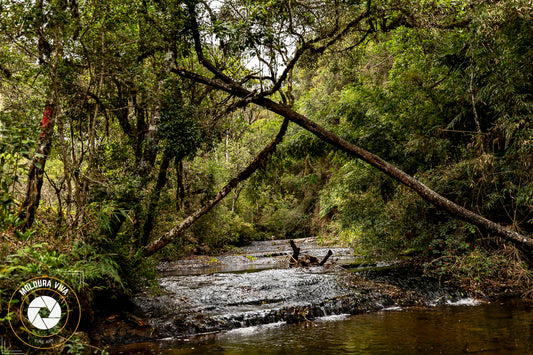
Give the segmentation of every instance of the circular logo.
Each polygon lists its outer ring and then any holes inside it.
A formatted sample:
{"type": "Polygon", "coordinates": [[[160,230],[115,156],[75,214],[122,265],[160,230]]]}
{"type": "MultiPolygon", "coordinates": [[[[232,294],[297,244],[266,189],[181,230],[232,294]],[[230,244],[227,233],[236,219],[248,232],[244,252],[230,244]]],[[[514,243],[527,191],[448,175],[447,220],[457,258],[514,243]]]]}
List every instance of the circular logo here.
{"type": "Polygon", "coordinates": [[[12,314],[9,320],[11,328],[17,337],[25,344],[31,347],[41,349],[49,349],[57,347],[69,340],[76,331],[81,319],[81,307],[77,296],[72,288],[63,281],[53,277],[43,276],[25,281],[17,288],[10,299],[8,311],[12,314]]]}
{"type": "Polygon", "coordinates": [[[29,320],[32,325],[39,329],[44,330],[49,330],[59,323],[61,316],[61,308],[58,302],[54,298],[47,296],[40,296],[31,301],[28,307],[27,315],[29,320]],[[49,315],[46,317],[41,317],[40,312],[43,308],[47,309],[49,315]]]}

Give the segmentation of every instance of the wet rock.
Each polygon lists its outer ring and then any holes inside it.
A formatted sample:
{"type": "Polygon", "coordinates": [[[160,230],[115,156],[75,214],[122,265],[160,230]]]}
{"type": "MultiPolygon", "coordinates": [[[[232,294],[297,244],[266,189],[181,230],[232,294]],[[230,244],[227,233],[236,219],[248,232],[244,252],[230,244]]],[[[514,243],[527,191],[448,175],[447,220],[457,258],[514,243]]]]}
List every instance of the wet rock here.
{"type": "Polygon", "coordinates": [[[366,272],[365,275],[351,274],[340,269],[326,271],[321,268],[309,268],[307,269],[275,269],[249,273],[219,273],[204,275],[177,276],[162,278],[160,282],[166,294],[158,296],[143,295],[136,298],[137,312],[150,320],[150,326],[158,337],[185,337],[193,334],[225,330],[262,324],[281,322],[294,323],[313,320],[318,317],[337,314],[352,314],[374,311],[393,306],[425,305],[461,297],[461,292],[440,287],[437,280],[426,279],[419,275],[412,275],[408,268],[383,270],[378,273],[366,272]],[[375,277],[374,281],[368,277],[375,277]]]}
{"type": "MultiPolygon", "coordinates": [[[[141,293],[134,300],[134,312],[136,316],[145,320],[153,338],[186,338],[192,335],[279,322],[294,323],[310,321],[318,317],[340,314],[352,314],[374,311],[390,307],[431,304],[461,297],[461,292],[441,285],[437,280],[424,278],[421,273],[401,264],[387,265],[377,265],[371,268],[359,268],[351,272],[339,266],[330,267],[284,268],[291,253],[287,241],[270,241],[240,249],[239,253],[213,258],[195,258],[188,265],[186,261],[162,264],[159,282],[162,291],[156,295],[149,292],[141,293]],[[201,268],[195,266],[209,264],[218,268],[200,274],[201,268]],[[236,266],[247,265],[246,273],[236,266]],[[271,263],[272,260],[282,260],[284,263],[271,263]],[[188,272],[179,269],[181,264],[188,272]]],[[[324,249],[308,239],[297,242],[301,249],[316,255],[324,255],[330,248],[324,249]]],[[[346,256],[342,248],[338,248],[335,255],[346,256]]],[[[346,257],[347,263],[353,263],[353,258],[346,257]]]]}

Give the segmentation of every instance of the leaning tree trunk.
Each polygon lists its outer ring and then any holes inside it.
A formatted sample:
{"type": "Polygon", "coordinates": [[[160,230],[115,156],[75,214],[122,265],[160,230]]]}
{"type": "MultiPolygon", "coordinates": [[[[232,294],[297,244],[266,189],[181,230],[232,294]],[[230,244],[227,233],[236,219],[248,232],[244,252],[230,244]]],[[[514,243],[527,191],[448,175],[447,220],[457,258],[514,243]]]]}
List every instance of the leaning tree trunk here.
{"type": "Polygon", "coordinates": [[[418,180],[378,156],[363,149],[345,140],[317,124],[306,117],[296,112],[284,105],[277,103],[265,98],[261,98],[256,100],[258,104],[284,117],[306,129],[324,141],[329,143],[351,155],[361,159],[380,170],[401,183],[412,189],[424,199],[437,207],[450,213],[457,218],[473,224],[486,231],[503,238],[529,250],[533,250],[533,239],[506,228],[484,217],[457,204],[434,191],[418,180]]]}
{"type": "Polygon", "coordinates": [[[225,77],[221,79],[212,79],[181,68],[174,68],[173,72],[181,76],[226,92],[234,95],[243,99],[243,105],[251,102],[263,107],[285,118],[312,133],[320,139],[331,144],[352,156],[361,159],[385,173],[394,179],[412,189],[426,201],[462,220],[473,224],[485,231],[501,237],[529,251],[533,251],[533,239],[506,228],[449,200],[431,189],[421,182],[378,156],[363,149],[347,141],[322,127],[305,116],[296,112],[286,105],[278,103],[249,90],[225,77]]]}
{"type": "Polygon", "coordinates": [[[187,217],[178,225],[153,242],[144,247],[142,251],[146,257],[153,254],[174,240],[183,231],[190,226],[203,215],[209,211],[229,193],[242,181],[246,180],[254,172],[259,168],[265,165],[268,157],[275,151],[277,146],[282,140],[287,130],[288,120],[284,119],[279,131],[274,140],[267,145],[254,159],[248,166],[232,179],[220,190],[216,196],[200,208],[187,217]]]}
{"type": "MultiPolygon", "coordinates": [[[[188,6],[190,16],[192,35],[194,39],[194,46],[200,64],[215,75],[213,79],[179,67],[175,67],[170,70],[180,76],[228,93],[243,100],[235,105],[241,107],[250,103],[254,103],[267,109],[302,127],[315,135],[323,141],[327,142],[353,156],[365,161],[416,192],[426,201],[462,220],[472,223],[481,229],[499,236],[529,251],[533,250],[533,239],[499,225],[447,199],[434,191],[413,177],[379,157],[353,144],[330,132],[308,118],[296,112],[286,105],[275,102],[265,97],[279,90],[288,73],[307,49],[312,49],[318,38],[312,41],[297,50],[293,59],[289,62],[282,75],[270,90],[263,93],[249,90],[225,74],[204,56],[198,26],[196,19],[197,15],[194,6],[188,6]]],[[[155,243],[173,239],[175,235],[194,222],[198,218],[192,218],[205,208],[209,209],[218,202],[217,197],[185,220],[157,241],[144,248],[145,255],[150,255],[161,247],[155,248],[155,243]]],[[[313,48],[316,52],[325,50],[328,46],[343,38],[350,26],[349,26],[332,36],[325,46],[313,48]]],[[[351,22],[351,26],[355,26],[365,19],[368,15],[367,11],[351,22]]],[[[232,186],[227,185],[219,195],[227,188],[229,188],[225,196],[241,179],[232,186]]],[[[239,176],[250,168],[248,166],[239,176]]],[[[365,34],[359,44],[365,39],[365,34]]]]}

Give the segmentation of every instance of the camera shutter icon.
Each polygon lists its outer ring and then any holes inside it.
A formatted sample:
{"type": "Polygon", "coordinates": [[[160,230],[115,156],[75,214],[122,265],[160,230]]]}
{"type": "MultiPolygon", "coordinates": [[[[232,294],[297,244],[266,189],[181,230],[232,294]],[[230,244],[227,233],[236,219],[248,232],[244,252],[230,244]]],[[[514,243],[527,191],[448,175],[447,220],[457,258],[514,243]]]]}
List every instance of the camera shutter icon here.
{"type": "Polygon", "coordinates": [[[53,298],[48,296],[38,296],[29,304],[27,312],[28,318],[31,324],[37,328],[41,330],[48,330],[52,328],[60,322],[61,316],[61,307],[57,301],[53,298]],[[40,312],[43,308],[47,309],[49,313],[47,317],[42,317],[40,312]]]}

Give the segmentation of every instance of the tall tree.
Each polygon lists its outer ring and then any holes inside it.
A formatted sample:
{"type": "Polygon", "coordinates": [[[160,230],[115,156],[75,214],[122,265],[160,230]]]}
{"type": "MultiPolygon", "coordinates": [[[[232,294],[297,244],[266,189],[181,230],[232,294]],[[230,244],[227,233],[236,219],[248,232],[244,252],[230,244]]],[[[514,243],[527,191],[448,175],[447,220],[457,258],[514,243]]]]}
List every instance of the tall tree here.
{"type": "MultiPolygon", "coordinates": [[[[41,131],[29,170],[25,197],[20,207],[19,216],[23,221],[22,228],[28,228],[32,226],[41,197],[41,191],[43,183],[45,166],[52,145],[52,134],[56,119],[57,107],[59,103],[58,82],[60,80],[58,72],[63,60],[63,52],[64,42],[77,35],[71,31],[72,25],[78,18],[77,5],[75,0],[70,2],[56,1],[47,2],[40,0],[23,9],[30,19],[28,29],[23,33],[19,33],[17,37],[30,36],[24,40],[28,44],[33,46],[27,49],[35,52],[32,54],[37,57],[42,70],[48,74],[47,96],[41,126],[41,131]]],[[[18,4],[13,3],[9,5],[16,8],[18,4]]]]}

